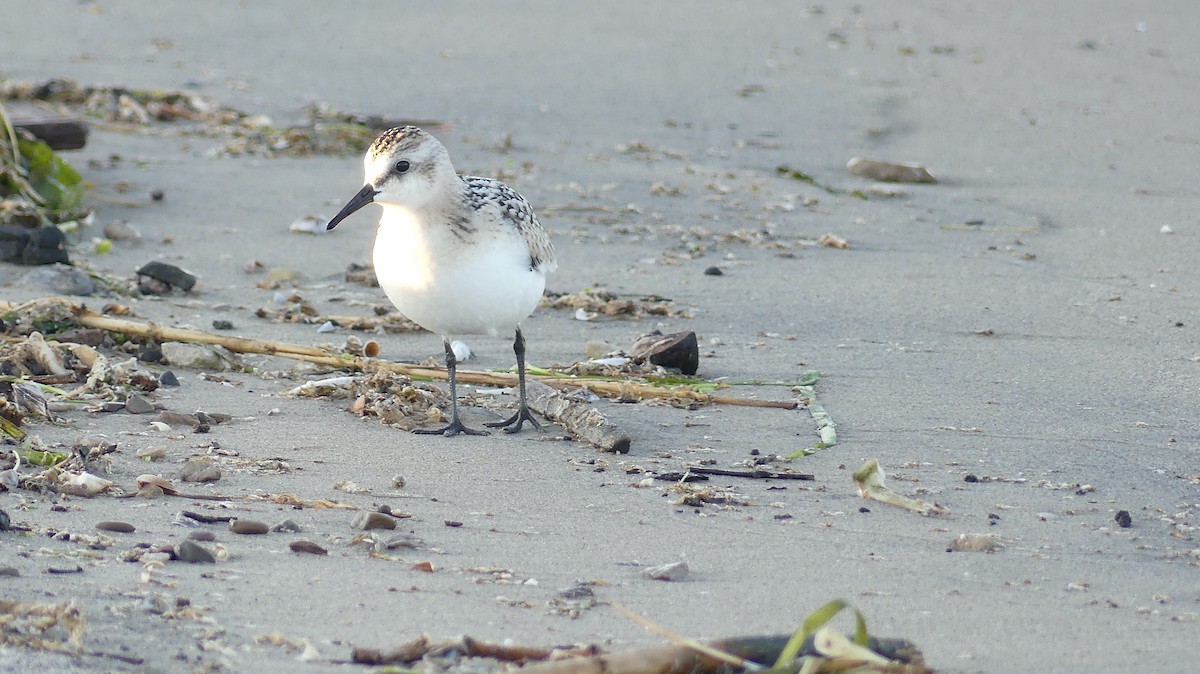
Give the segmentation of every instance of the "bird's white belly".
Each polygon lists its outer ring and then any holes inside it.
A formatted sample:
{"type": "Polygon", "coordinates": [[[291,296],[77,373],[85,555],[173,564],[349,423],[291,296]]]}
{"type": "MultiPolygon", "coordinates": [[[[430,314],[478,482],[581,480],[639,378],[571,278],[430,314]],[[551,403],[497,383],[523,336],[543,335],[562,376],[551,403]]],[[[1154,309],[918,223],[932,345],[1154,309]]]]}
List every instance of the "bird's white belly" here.
{"type": "Polygon", "coordinates": [[[406,222],[385,222],[378,229],[373,258],[376,275],[387,296],[402,314],[428,330],[444,335],[465,334],[509,334],[536,308],[544,289],[545,280],[542,272],[532,270],[528,246],[516,232],[480,237],[467,244],[447,231],[430,231],[406,222]]]}

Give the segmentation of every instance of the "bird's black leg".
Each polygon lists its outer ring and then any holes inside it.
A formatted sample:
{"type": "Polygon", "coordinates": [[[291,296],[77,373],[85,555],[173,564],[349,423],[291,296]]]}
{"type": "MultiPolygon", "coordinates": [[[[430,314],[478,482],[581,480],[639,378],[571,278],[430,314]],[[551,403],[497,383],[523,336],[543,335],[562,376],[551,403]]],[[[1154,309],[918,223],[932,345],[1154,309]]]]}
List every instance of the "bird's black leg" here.
{"type": "Polygon", "coordinates": [[[419,434],[438,434],[448,436],[452,436],[460,434],[471,435],[488,435],[487,431],[472,429],[465,427],[460,420],[457,404],[456,379],[456,358],[448,338],[444,338],[444,345],[446,356],[446,362],[449,379],[450,394],[452,405],[452,418],[450,424],[438,429],[417,429],[412,432],[419,434]]]}
{"type": "Polygon", "coordinates": [[[484,423],[488,427],[503,428],[506,433],[515,433],[519,431],[526,420],[536,429],[541,429],[541,425],[536,421],[530,412],[527,405],[525,374],[525,342],[519,326],[515,331],[514,350],[517,359],[519,382],[519,407],[517,412],[507,420],[500,422],[484,423]]]}

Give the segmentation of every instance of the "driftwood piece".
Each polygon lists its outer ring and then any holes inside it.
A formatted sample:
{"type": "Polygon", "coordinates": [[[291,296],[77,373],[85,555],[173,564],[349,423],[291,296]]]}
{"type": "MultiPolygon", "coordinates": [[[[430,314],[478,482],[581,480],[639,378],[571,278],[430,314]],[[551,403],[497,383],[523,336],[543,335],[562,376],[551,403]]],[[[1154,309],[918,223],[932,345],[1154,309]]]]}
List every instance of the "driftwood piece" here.
{"type": "MultiPolygon", "coordinates": [[[[668,645],[618,653],[572,658],[529,665],[520,669],[521,674],[713,674],[730,671],[729,663],[699,652],[686,645],[668,645]]],[[[790,638],[785,636],[735,638],[706,642],[705,646],[739,658],[768,666],[776,660],[790,638]]],[[[892,670],[915,674],[929,672],[925,667],[921,653],[907,640],[870,637],[867,646],[869,650],[884,657],[905,664],[892,670]]],[[[800,650],[800,655],[816,655],[811,637],[800,650]]]]}
{"type": "MultiPolygon", "coordinates": [[[[66,298],[45,298],[19,306],[0,300],[0,311],[11,311],[24,308],[36,309],[40,303],[59,303],[68,308],[82,326],[133,336],[154,339],[160,342],[174,341],[218,345],[237,353],[247,353],[285,357],[352,371],[382,369],[402,375],[432,380],[448,380],[446,369],[414,366],[343,354],[338,355],[317,347],[215,334],[196,330],[176,328],[106,316],[74,304],[66,298]]],[[[586,388],[597,395],[624,400],[637,400],[645,398],[674,399],[687,402],[796,410],[798,403],[794,400],[763,400],[705,393],[685,386],[669,388],[633,381],[619,381],[549,376],[530,377],[557,389],[586,388]]],[[[518,384],[516,373],[507,373],[457,370],[457,381],[462,383],[512,387],[518,384]]]]}
{"type": "Polygon", "coordinates": [[[47,117],[35,119],[25,119],[17,118],[12,121],[12,127],[26,130],[35,137],[44,142],[54,151],[80,149],[86,146],[88,131],[87,124],[80,119],[60,117],[47,117]]]}
{"type": "Polygon", "coordinates": [[[624,454],[631,450],[631,436],[607,419],[591,405],[569,399],[549,386],[538,381],[528,381],[527,385],[528,403],[530,408],[548,418],[563,425],[571,435],[599,448],[603,451],[624,454]]]}

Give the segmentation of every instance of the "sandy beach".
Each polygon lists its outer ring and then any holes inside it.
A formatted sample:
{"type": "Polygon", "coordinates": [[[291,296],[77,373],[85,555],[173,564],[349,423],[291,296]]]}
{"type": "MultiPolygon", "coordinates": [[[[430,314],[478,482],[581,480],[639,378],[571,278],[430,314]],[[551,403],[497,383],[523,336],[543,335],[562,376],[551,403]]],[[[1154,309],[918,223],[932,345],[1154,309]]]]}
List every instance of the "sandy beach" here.
{"type": "MultiPolygon", "coordinates": [[[[347,672],[354,647],[389,648],[425,633],[550,647],[592,643],[616,651],[663,642],[607,604],[616,601],[659,625],[699,639],[791,633],[821,603],[842,597],[864,613],[872,633],[912,640],[937,672],[1192,672],[1200,620],[1200,384],[1197,147],[1200,6],[1185,2],[862,3],[432,3],[221,2],[200,5],[148,2],[0,2],[0,13],[30,24],[0,40],[0,79],[192,92],[280,127],[303,123],[306,105],[422,123],[445,144],[459,172],[501,178],[532,202],[557,247],[559,268],[546,283],[555,295],[602,288],[626,298],[669,297],[670,314],[581,320],[573,310],[541,308],[523,324],[533,366],[583,362],[588,341],[626,348],[650,330],[698,333],[701,376],[746,399],[796,400],[791,384],[817,370],[816,397],[837,426],[837,445],[764,467],[812,473],[813,481],[720,477],[686,485],[653,477],[701,464],[730,469],[816,445],[817,424],[809,410],[597,401],[595,407],[634,438],[629,455],[602,453],[551,425],[540,433],[447,438],[420,436],[350,412],[352,399],[285,396],[283,392],[331,373],[284,358],[246,355],[240,373],[171,368],[182,384],[145,394],[161,410],[229,415],[205,434],[154,427],[154,415],[69,410],[55,423],[31,418],[25,431],[61,451],[83,442],[115,442],[104,477],[129,492],[144,472],[222,499],[73,497],[19,488],[0,494],[0,506],[21,529],[0,533],[0,599],[54,605],[73,601],[85,620],[83,656],[0,644],[0,672],[347,672]],[[875,457],[896,492],[942,505],[950,513],[931,518],[860,497],[850,473],[875,457]],[[130,550],[177,546],[194,530],[212,531],[216,564],[142,563],[130,550]],[[880,184],[847,171],[851,157],[924,164],[937,184],[880,184]],[[400,516],[384,538],[401,542],[371,554],[351,520],[384,505],[400,516]],[[252,536],[180,515],[182,511],[299,527],[252,536]],[[180,472],[195,457],[221,467],[217,482],[180,483],[180,472]],[[690,571],[677,582],[647,579],[644,567],[684,561],[690,571]],[[995,552],[949,552],[960,534],[987,535],[995,552]],[[685,489],[727,495],[725,503],[687,501],[685,489]],[[320,544],[328,555],[293,553],[298,538],[320,544]],[[132,523],[134,533],[97,531],[100,521],[132,523]]],[[[330,218],[362,185],[362,147],[350,153],[237,152],[237,138],[176,123],[123,124],[94,119],[86,148],[63,154],[89,181],[94,223],[72,237],[71,257],[98,273],[126,280],[151,259],[181,266],[200,279],[193,291],[143,297],[98,293],[74,299],[97,311],[110,302],[129,307],[129,319],[226,334],[314,346],[377,339],[385,360],[438,363],[441,340],[430,332],[375,333],[264,319],[294,292],[323,315],[372,315],[389,305],[379,288],[345,280],[348,266],[369,262],[378,211],[371,206],[324,235],[289,231],[299,217],[330,218]],[[142,235],[96,252],[103,225],[121,219],[142,235]]],[[[464,388],[464,419],[475,424],[509,415],[514,397],[464,388]]],[[[22,302],[51,294],[20,266],[0,262],[0,300],[22,302]]],[[[475,371],[512,368],[511,340],[468,336],[475,371]]]]}

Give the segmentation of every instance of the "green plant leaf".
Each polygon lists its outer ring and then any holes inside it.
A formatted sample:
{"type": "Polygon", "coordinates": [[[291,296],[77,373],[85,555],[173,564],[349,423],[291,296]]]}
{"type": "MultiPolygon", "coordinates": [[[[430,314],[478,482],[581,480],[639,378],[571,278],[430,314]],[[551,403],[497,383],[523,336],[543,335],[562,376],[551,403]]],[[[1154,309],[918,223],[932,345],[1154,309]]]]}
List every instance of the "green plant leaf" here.
{"type": "Polygon", "coordinates": [[[20,138],[18,142],[22,166],[26,174],[28,182],[41,198],[46,208],[52,211],[62,211],[77,208],[82,202],[84,188],[82,176],[64,161],[44,142],[34,139],[20,138]]]}

